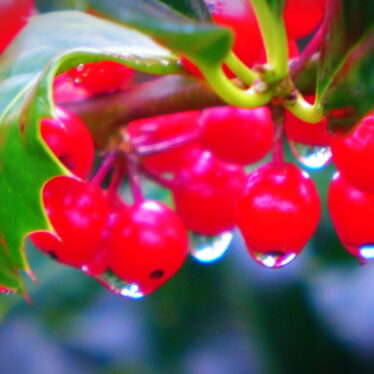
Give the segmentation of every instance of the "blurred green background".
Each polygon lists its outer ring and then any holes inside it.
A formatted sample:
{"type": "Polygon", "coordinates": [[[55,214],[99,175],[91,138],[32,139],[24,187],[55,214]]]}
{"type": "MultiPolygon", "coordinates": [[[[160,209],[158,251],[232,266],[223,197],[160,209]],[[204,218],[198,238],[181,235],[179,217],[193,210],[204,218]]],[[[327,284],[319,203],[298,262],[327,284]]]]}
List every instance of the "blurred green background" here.
{"type": "MultiPolygon", "coordinates": [[[[156,374],[173,373],[177,374],[324,373],[374,373],[374,287],[374,272],[371,264],[361,266],[343,250],[333,231],[325,209],[319,228],[308,246],[296,260],[285,268],[276,270],[262,268],[252,260],[243,246],[240,237],[236,235],[226,255],[215,263],[201,264],[190,258],[176,276],[154,294],[139,300],[125,299],[110,293],[95,281],[76,270],[59,265],[38,252],[30,244],[27,250],[31,264],[41,284],[35,285],[28,281],[32,305],[28,305],[21,297],[0,295],[0,306],[2,321],[0,328],[0,374],[70,374],[93,373],[156,374]]],[[[331,166],[312,174],[324,200],[329,180],[335,171],[331,166]]]]}

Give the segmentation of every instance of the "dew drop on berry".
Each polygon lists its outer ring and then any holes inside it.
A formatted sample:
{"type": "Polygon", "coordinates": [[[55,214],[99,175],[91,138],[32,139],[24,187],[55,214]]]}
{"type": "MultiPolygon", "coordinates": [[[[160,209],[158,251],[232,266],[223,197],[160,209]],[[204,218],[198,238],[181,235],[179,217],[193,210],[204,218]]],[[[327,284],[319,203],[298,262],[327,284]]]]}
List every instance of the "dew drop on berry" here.
{"type": "Polygon", "coordinates": [[[350,253],[358,258],[362,263],[366,263],[366,262],[374,259],[374,243],[372,243],[364,244],[360,246],[344,245],[344,242],[343,244],[350,253]]]}
{"type": "Polygon", "coordinates": [[[361,258],[368,260],[373,259],[374,257],[374,244],[367,244],[360,247],[359,251],[361,258]]]}
{"type": "Polygon", "coordinates": [[[220,234],[212,236],[202,235],[191,233],[190,238],[191,247],[190,252],[191,256],[197,261],[203,263],[209,263],[214,262],[220,259],[227,251],[229,247],[233,237],[233,233],[230,231],[226,231],[220,234]]]}
{"type": "Polygon", "coordinates": [[[76,71],[82,72],[80,71],[84,71],[82,70],[86,67],[85,66],[84,64],[79,64],[76,69],[78,70],[76,71]]]}
{"type": "Polygon", "coordinates": [[[300,143],[290,140],[289,142],[291,151],[297,160],[304,166],[314,170],[320,169],[327,165],[330,161],[332,157],[331,148],[328,146],[313,146],[300,143]]]}
{"type": "Polygon", "coordinates": [[[116,294],[121,296],[128,297],[134,299],[141,299],[144,295],[140,290],[139,286],[134,283],[128,283],[124,281],[115,275],[111,270],[107,270],[107,271],[99,276],[95,277],[98,281],[111,291],[116,294]]]}
{"type": "Polygon", "coordinates": [[[250,252],[255,261],[261,265],[268,268],[274,268],[272,269],[283,267],[289,264],[296,258],[297,254],[293,252],[272,251],[264,253],[252,251],[250,252]]]}

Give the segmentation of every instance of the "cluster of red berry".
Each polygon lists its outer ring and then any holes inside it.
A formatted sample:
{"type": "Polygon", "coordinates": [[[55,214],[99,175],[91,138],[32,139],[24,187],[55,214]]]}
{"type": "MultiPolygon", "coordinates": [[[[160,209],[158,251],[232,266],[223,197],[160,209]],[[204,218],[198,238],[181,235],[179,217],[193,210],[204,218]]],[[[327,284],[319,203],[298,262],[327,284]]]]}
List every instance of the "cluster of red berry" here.
{"type": "MultiPolygon", "coordinates": [[[[374,113],[369,114],[350,134],[329,134],[326,119],[315,125],[304,123],[286,111],[284,125],[280,129],[275,126],[269,108],[244,109],[227,106],[161,116],[130,122],[122,132],[120,142],[107,155],[92,177],[95,149],[90,133],[79,118],[57,106],[54,117],[41,120],[41,136],[55,156],[71,173],[70,177],[58,177],[48,181],[43,190],[43,200],[47,215],[52,225],[50,232],[35,232],[30,236],[35,246],[62,263],[79,268],[116,292],[135,298],[153,292],[178,271],[192,247],[188,238],[213,238],[230,234],[234,227],[239,227],[250,253],[255,260],[266,267],[277,268],[286,265],[298,255],[316,230],[320,214],[320,201],[316,187],[306,172],[283,160],[283,138],[279,134],[285,132],[295,155],[307,166],[317,168],[333,159],[339,172],[332,182],[328,196],[329,211],[340,239],[349,252],[363,260],[374,257],[374,232],[371,227],[371,220],[374,216],[374,174],[370,165],[374,160],[374,113]],[[143,199],[140,175],[149,179],[170,190],[175,211],[160,201],[143,199]],[[123,180],[128,180],[134,198],[131,203],[123,200],[120,191],[123,180]],[[273,158],[247,175],[246,167],[263,159],[273,149],[273,158]]],[[[54,99],[59,105],[66,101],[85,99],[98,93],[121,89],[127,86],[133,74],[132,70],[114,62],[106,61],[81,65],[55,78],[54,99]]],[[[265,54],[259,27],[248,0],[205,0],[215,22],[232,28],[236,35],[234,51],[247,66],[265,62],[265,54]]],[[[287,0],[284,16],[289,40],[290,57],[298,54],[295,40],[308,35],[320,23],[324,10],[325,0],[287,0]]],[[[185,59],[185,66],[197,74],[196,69],[185,59]]]]}
{"type": "MultiPolygon", "coordinates": [[[[189,250],[188,231],[204,237],[214,237],[231,231],[235,226],[239,227],[250,253],[256,261],[265,266],[275,268],[286,265],[298,255],[315,231],[320,215],[320,202],[316,187],[306,172],[285,161],[273,149],[273,159],[246,175],[245,166],[260,161],[274,148],[274,125],[268,108],[244,109],[232,107],[218,107],[208,109],[167,115],[130,122],[117,149],[109,154],[93,177],[88,181],[94,158],[94,146],[90,135],[84,124],[75,116],[57,107],[55,119],[44,119],[41,124],[41,135],[55,155],[74,175],[70,177],[58,177],[48,182],[43,191],[44,204],[55,233],[38,232],[31,235],[32,242],[44,252],[61,262],[82,269],[116,291],[128,296],[139,297],[155,290],[173,275],[183,263],[189,250]],[[175,211],[159,201],[143,199],[140,189],[139,173],[171,190],[175,211]],[[134,201],[131,205],[121,199],[118,190],[124,178],[128,178],[132,188],[134,201]],[[124,281],[119,287],[118,278],[124,281]]],[[[341,174],[333,179],[328,196],[329,209],[338,234],[348,251],[363,259],[371,258],[372,254],[373,233],[370,218],[374,213],[373,175],[368,174],[369,164],[374,157],[374,114],[368,115],[349,135],[329,134],[326,119],[316,125],[307,124],[287,113],[284,126],[288,139],[305,145],[331,147],[333,158],[341,174]],[[368,217],[367,224],[363,224],[362,216],[368,217]]]]}

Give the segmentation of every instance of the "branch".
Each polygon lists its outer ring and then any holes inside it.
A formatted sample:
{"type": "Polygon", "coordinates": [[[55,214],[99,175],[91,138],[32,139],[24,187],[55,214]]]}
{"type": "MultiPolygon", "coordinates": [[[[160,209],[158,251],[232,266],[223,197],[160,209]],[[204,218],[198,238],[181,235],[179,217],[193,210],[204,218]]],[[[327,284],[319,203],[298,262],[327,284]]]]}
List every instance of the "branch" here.
{"type": "Polygon", "coordinates": [[[173,75],[157,78],[145,83],[140,84],[118,92],[97,96],[87,100],[62,104],[63,107],[77,115],[85,122],[90,129],[93,135],[98,147],[102,148],[105,144],[109,135],[114,132],[117,127],[133,120],[183,111],[196,110],[215,106],[224,105],[221,99],[207,88],[197,81],[190,78],[173,75]]]}

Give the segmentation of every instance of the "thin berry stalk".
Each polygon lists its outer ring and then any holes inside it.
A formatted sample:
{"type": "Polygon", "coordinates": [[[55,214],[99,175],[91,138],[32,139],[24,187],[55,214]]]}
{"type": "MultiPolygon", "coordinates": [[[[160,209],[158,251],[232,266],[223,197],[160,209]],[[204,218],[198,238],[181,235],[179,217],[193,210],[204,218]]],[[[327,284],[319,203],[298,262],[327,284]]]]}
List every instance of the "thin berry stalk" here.
{"type": "Polygon", "coordinates": [[[134,148],[134,152],[140,157],[144,157],[157,154],[175,149],[179,147],[187,145],[192,143],[196,141],[200,138],[201,134],[201,130],[197,130],[192,132],[181,135],[168,140],[147,145],[137,145],[133,143],[132,144],[134,148]]]}
{"type": "Polygon", "coordinates": [[[323,38],[322,39],[323,33],[323,28],[324,27],[320,26],[310,42],[302,52],[299,57],[292,62],[290,68],[291,77],[294,79],[302,72],[307,64],[315,53],[320,49],[323,38]]]}
{"type": "Polygon", "coordinates": [[[272,157],[272,161],[279,163],[284,163],[284,108],[276,105],[270,106],[272,118],[274,123],[274,137],[272,157]]]}
{"type": "Polygon", "coordinates": [[[111,169],[112,169],[115,162],[118,157],[118,152],[115,150],[107,153],[104,160],[97,171],[95,175],[91,178],[91,183],[96,185],[100,185],[111,169]]]}

